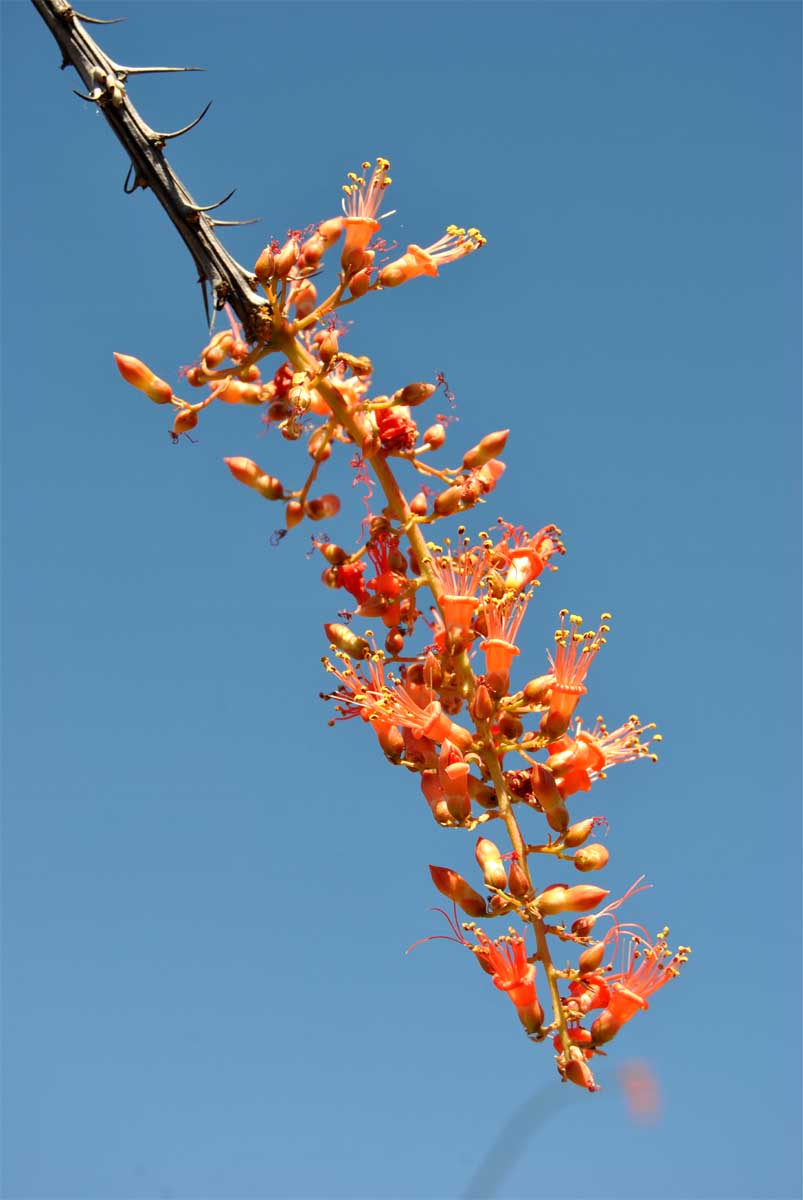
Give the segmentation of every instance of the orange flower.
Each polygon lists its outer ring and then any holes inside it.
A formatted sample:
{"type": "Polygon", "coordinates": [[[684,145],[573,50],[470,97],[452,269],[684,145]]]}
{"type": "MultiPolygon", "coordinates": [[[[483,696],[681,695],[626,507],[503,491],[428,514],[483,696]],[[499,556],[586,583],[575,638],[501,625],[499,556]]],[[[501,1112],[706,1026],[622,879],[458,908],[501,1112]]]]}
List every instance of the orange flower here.
{"type": "Polygon", "coordinates": [[[465,547],[461,552],[454,554],[447,539],[446,549],[430,543],[428,548],[433,552],[428,565],[443,589],[439,602],[445,628],[449,630],[470,630],[472,617],[479,603],[477,592],[482,580],[485,563],[484,552],[476,548],[465,547]]]}
{"type": "Polygon", "coordinates": [[[626,952],[626,962],[624,971],[610,978],[610,997],[605,1007],[590,1028],[595,1045],[603,1044],[612,1039],[624,1024],[638,1012],[649,1007],[648,998],[678,974],[681,967],[688,959],[690,948],[681,946],[673,956],[665,941],[669,930],[665,929],[658,936],[654,944],[636,934],[628,933],[630,943],[626,952]]]}
{"type": "Polygon", "coordinates": [[[415,244],[408,245],[406,253],[397,259],[383,267],[379,274],[379,284],[384,287],[394,287],[422,275],[437,276],[439,267],[470,253],[485,244],[486,240],[477,228],[463,229],[451,224],[441,239],[425,249],[415,244]]]}
{"type": "Polygon", "coordinates": [[[655,762],[658,756],[650,747],[650,743],[662,741],[660,733],[652,735],[641,743],[640,736],[654,729],[654,723],[642,725],[635,714],[626,723],[609,733],[602,719],[598,718],[592,730],[583,730],[579,718],[576,723],[574,738],[565,735],[549,745],[550,754],[547,765],[557,778],[559,790],[564,798],[578,791],[589,791],[593,780],[606,778],[606,770],[613,766],[645,757],[655,762]]]}
{"type": "MultiPolygon", "coordinates": [[[[582,617],[571,614],[565,609],[560,612],[561,626],[555,633],[556,649],[554,657],[550,654],[549,659],[555,679],[550,695],[550,706],[541,723],[541,731],[554,738],[565,733],[577,704],[587,690],[584,681],[591,664],[605,641],[605,635],[610,629],[603,622],[596,631],[580,632],[582,617]],[[570,628],[566,629],[565,620],[568,615],[570,628]]],[[[611,619],[610,614],[602,613],[601,622],[611,619]]]]}
{"type": "Polygon", "coordinates": [[[558,568],[548,561],[553,554],[565,554],[565,547],[560,538],[561,531],[553,524],[544,527],[531,536],[521,526],[515,527],[509,523],[499,521],[505,532],[494,553],[495,563],[502,567],[507,566],[505,585],[509,590],[521,590],[535,580],[547,566],[555,572],[558,568]]]}

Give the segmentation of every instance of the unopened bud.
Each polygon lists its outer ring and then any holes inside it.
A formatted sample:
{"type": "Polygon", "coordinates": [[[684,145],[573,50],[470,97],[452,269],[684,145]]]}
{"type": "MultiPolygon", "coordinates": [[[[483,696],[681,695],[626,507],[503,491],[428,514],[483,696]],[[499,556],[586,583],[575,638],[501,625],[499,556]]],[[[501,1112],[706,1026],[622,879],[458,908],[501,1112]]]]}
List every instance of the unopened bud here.
{"type": "Polygon", "coordinates": [[[281,499],[283,495],[283,488],[280,480],[264,473],[260,467],[251,459],[244,457],[230,457],[223,459],[235,479],[259,492],[265,498],[271,500],[281,499]]]}
{"type": "Polygon", "coordinates": [[[479,837],[475,847],[475,856],[482,871],[484,880],[487,886],[501,890],[505,890],[507,885],[507,876],[499,849],[490,839],[479,837]]]}
{"type": "Polygon", "coordinates": [[[290,238],[285,243],[279,252],[275,255],[274,266],[274,274],[279,278],[283,279],[287,277],[295,265],[299,254],[299,245],[296,239],[290,238]]]}
{"type": "Polygon", "coordinates": [[[523,722],[513,714],[507,711],[503,711],[500,716],[498,724],[501,735],[508,740],[515,740],[520,737],[523,731],[523,722]]]}
{"type": "Polygon", "coordinates": [[[339,238],[341,234],[343,226],[343,217],[337,217],[322,222],[319,226],[317,232],[323,241],[326,249],[329,249],[339,238]]]}
{"type": "Polygon", "coordinates": [[[361,660],[370,657],[371,647],[368,641],[353,632],[348,626],[338,623],[324,624],[324,630],[330,643],[353,659],[361,660]]]}
{"type": "Polygon", "coordinates": [[[328,330],[320,340],[317,345],[318,354],[324,364],[328,364],[334,356],[338,353],[339,343],[337,335],[333,330],[328,330]]]}
{"type": "Polygon", "coordinates": [[[465,453],[462,466],[468,470],[473,470],[483,466],[503,451],[510,431],[502,430],[487,435],[475,446],[465,453]]]}
{"type": "Polygon", "coordinates": [[[428,428],[422,435],[422,443],[433,450],[441,449],[446,439],[446,429],[442,424],[436,423],[428,428]]]}
{"type": "Polygon", "coordinates": [[[581,974],[593,973],[600,965],[604,956],[605,946],[604,942],[599,942],[583,951],[578,960],[578,969],[581,974]]]}
{"type": "Polygon", "coordinates": [[[198,424],[198,414],[192,407],[185,407],[179,409],[175,417],[172,429],[173,435],[177,437],[187,432],[198,424]]]}
{"type": "Polygon", "coordinates": [[[318,548],[327,562],[334,566],[339,566],[346,562],[349,556],[347,552],[337,544],[331,542],[315,543],[318,548]]]}
{"type": "Polygon", "coordinates": [[[493,894],[489,900],[489,910],[494,915],[503,915],[508,912],[513,908],[512,902],[506,898],[497,894],[493,894]]]}
{"type": "Polygon", "coordinates": [[[304,516],[304,505],[297,500],[292,500],[287,503],[285,513],[285,518],[288,530],[292,529],[302,521],[304,516]]]}
{"type": "Polygon", "coordinates": [[[161,404],[168,403],[173,395],[172,390],[169,384],[155,375],[142,361],[132,356],[114,353],[115,362],[124,380],[148,396],[154,403],[161,404]]]}
{"type": "Polygon", "coordinates": [[[514,859],[511,863],[508,874],[509,878],[509,889],[510,893],[520,899],[526,896],[531,891],[531,886],[526,872],[518,862],[514,859]]]}
{"type": "Polygon", "coordinates": [[[310,280],[305,280],[294,289],[292,298],[297,318],[302,319],[308,316],[314,311],[317,301],[317,290],[314,285],[310,280]]]}
{"type": "Polygon", "coordinates": [[[265,283],[269,281],[275,274],[275,256],[269,245],[261,251],[254,268],[254,273],[260,282],[265,283]]]}
{"type": "Polygon", "coordinates": [[[340,500],[336,494],[327,494],[307,501],[304,506],[305,513],[312,520],[317,521],[331,518],[337,515],[340,509],[340,500]]]}
{"type": "Polygon", "coordinates": [[[467,782],[468,791],[472,801],[487,809],[489,809],[497,807],[497,801],[496,794],[493,788],[483,782],[475,776],[469,775],[467,782]]]}
{"type": "Polygon", "coordinates": [[[609,894],[607,890],[589,885],[581,885],[570,887],[563,885],[553,885],[540,894],[536,901],[542,915],[553,915],[565,912],[574,912],[581,913],[589,911],[595,907],[609,894]]]}
{"type": "Polygon", "coordinates": [[[493,715],[496,709],[496,705],[485,683],[481,683],[477,686],[469,708],[472,718],[475,722],[484,721],[489,721],[493,715]]]}
{"type": "Polygon", "coordinates": [[[425,402],[436,392],[436,385],[422,382],[416,382],[409,384],[395,392],[391,398],[394,404],[412,408],[425,402]]]}
{"type": "Polygon", "coordinates": [[[214,394],[216,399],[228,404],[234,404],[241,403],[253,405],[258,405],[262,403],[262,391],[261,387],[235,379],[230,379],[214,394]]]}
{"type": "Polygon", "coordinates": [[[564,845],[568,848],[574,848],[583,844],[591,833],[594,826],[594,818],[587,818],[570,826],[564,835],[563,839],[564,845]]]}
{"type": "Polygon", "coordinates": [[[430,871],[433,882],[438,890],[470,916],[477,917],[486,915],[486,903],[482,896],[473,889],[462,876],[448,868],[430,865],[430,871]]]}
{"type": "Polygon", "coordinates": [[[399,628],[395,627],[390,629],[386,636],[384,645],[386,652],[392,656],[398,656],[404,650],[404,637],[399,628]]]}
{"type": "Polygon", "coordinates": [[[442,517],[452,515],[460,508],[463,499],[461,487],[456,486],[451,486],[436,496],[434,503],[434,510],[436,515],[442,517]]]}
{"type": "Polygon", "coordinates": [[[609,853],[606,847],[599,843],[593,843],[578,850],[574,857],[574,865],[577,870],[584,872],[599,870],[605,867],[609,858],[609,853]]]}
{"type": "Polygon", "coordinates": [[[523,694],[525,699],[529,704],[536,705],[546,704],[548,695],[555,681],[553,675],[542,675],[531,680],[526,684],[523,690],[523,694]]]}
{"type": "Polygon", "coordinates": [[[427,515],[427,499],[424,492],[420,491],[411,499],[409,506],[412,513],[417,516],[422,517],[427,515]]]}
{"type": "Polygon", "coordinates": [[[371,267],[369,266],[352,275],[348,284],[349,291],[352,297],[359,298],[365,294],[370,289],[371,283],[371,267]]]}
{"type": "Polygon", "coordinates": [[[551,828],[558,832],[564,832],[568,826],[568,813],[553,774],[542,764],[538,763],[533,766],[530,775],[533,794],[541,806],[551,828]]]}
{"type": "Polygon", "coordinates": [[[320,261],[326,249],[326,243],[319,233],[315,233],[303,243],[300,252],[306,264],[311,267],[316,266],[320,261]]]}

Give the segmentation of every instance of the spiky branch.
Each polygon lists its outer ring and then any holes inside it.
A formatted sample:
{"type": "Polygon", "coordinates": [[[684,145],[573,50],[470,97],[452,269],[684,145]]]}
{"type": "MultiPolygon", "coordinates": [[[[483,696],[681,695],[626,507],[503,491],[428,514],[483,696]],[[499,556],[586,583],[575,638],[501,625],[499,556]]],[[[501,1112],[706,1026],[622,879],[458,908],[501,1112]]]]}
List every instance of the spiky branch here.
{"type": "Polygon", "coordinates": [[[227,302],[241,321],[249,341],[266,341],[271,330],[271,306],[256,292],[256,278],[228,253],[215,235],[215,226],[241,223],[222,221],[208,215],[233,195],[206,207],[197,204],[166,161],[164,150],[168,141],[189,131],[203,118],[209,106],[190,124],[171,133],[157,132],[144,121],[126,93],[126,81],[130,75],[200,70],[195,67],[126,67],[115,62],[104,53],[81,23],[101,24],[111,23],[81,16],[66,0],[31,0],[60,47],[63,57],[62,68],[73,65],[85,87],[85,93],[75,93],[98,107],[132,162],[123,188],[128,194],[139,188],[150,188],[183,240],[197,268],[208,319],[210,315],[207,288],[211,289],[213,308],[219,311],[227,302]]]}

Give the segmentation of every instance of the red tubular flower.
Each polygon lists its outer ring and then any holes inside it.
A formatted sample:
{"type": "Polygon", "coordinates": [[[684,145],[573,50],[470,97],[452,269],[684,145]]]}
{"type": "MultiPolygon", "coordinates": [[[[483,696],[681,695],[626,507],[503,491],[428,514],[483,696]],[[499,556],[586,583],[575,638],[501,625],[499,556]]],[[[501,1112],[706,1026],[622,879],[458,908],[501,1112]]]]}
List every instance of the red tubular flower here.
{"type": "Polygon", "coordinates": [[[346,268],[359,269],[357,258],[368,245],[373,235],[381,226],[377,215],[385,190],[392,183],[388,173],[390,162],[379,156],[374,167],[370,162],[362,162],[362,171],[372,171],[368,179],[354,172],[348,174],[349,183],[343,185],[344,197],[343,202],[345,237],[342,255],[342,262],[346,268]]]}
{"type": "Polygon", "coordinates": [[[485,566],[485,555],[481,549],[465,547],[461,552],[454,555],[447,540],[446,550],[430,543],[429,548],[433,553],[428,565],[444,591],[439,602],[444,625],[447,630],[470,630],[472,617],[479,604],[477,593],[482,579],[485,566]]]}
{"type": "Polygon", "coordinates": [[[610,767],[640,758],[648,758],[653,762],[657,761],[657,755],[650,747],[650,743],[662,741],[660,733],[653,735],[642,742],[639,737],[655,728],[653,723],[642,725],[635,714],[625,723],[610,733],[600,717],[591,731],[583,730],[578,718],[574,738],[565,735],[549,745],[550,755],[547,765],[557,777],[559,789],[564,798],[578,791],[589,791],[593,780],[606,778],[606,772],[610,767]]]}
{"type": "MultiPolygon", "coordinates": [[[[610,628],[602,622],[596,631],[579,632],[583,619],[564,610],[560,611],[561,627],[555,632],[556,648],[554,657],[550,654],[549,659],[555,679],[550,695],[550,706],[541,723],[541,731],[554,738],[565,733],[578,701],[587,690],[583,682],[592,662],[605,641],[605,635],[610,628]],[[571,628],[566,628],[565,619],[568,615],[571,628]]],[[[601,622],[611,619],[610,614],[602,613],[601,622]]]]}
{"type": "Polygon", "coordinates": [[[524,938],[513,932],[491,941],[480,929],[473,929],[479,945],[471,948],[487,972],[492,975],[494,986],[508,994],[524,1027],[531,1033],[537,1032],[543,1021],[543,1010],[537,997],[535,982],[536,966],[528,961],[524,938]]]}
{"type": "Polygon", "coordinates": [[[649,1007],[648,998],[679,973],[680,968],[688,960],[689,948],[680,946],[673,956],[665,941],[669,930],[664,929],[653,944],[635,934],[629,933],[630,943],[627,952],[625,970],[613,978],[610,989],[611,993],[608,1003],[590,1028],[595,1045],[604,1044],[613,1038],[625,1023],[639,1011],[649,1007]]]}
{"type": "Polygon", "coordinates": [[[508,589],[520,591],[534,581],[548,565],[551,570],[558,570],[549,560],[554,553],[565,554],[565,547],[560,538],[561,531],[554,525],[548,525],[530,536],[521,526],[515,527],[507,522],[499,522],[506,533],[495,549],[495,558],[502,567],[507,566],[505,585],[508,589]]]}
{"type": "Polygon", "coordinates": [[[406,253],[397,259],[383,267],[379,275],[379,281],[382,287],[394,287],[422,275],[437,276],[439,267],[457,259],[481,247],[486,241],[477,228],[463,229],[451,224],[441,239],[424,250],[416,244],[408,245],[406,253]]]}
{"type": "Polygon", "coordinates": [[[487,674],[497,674],[506,680],[514,658],[521,653],[515,645],[515,640],[532,593],[527,593],[500,601],[489,598],[483,603],[482,612],[487,636],[480,646],[485,655],[487,674]]]}

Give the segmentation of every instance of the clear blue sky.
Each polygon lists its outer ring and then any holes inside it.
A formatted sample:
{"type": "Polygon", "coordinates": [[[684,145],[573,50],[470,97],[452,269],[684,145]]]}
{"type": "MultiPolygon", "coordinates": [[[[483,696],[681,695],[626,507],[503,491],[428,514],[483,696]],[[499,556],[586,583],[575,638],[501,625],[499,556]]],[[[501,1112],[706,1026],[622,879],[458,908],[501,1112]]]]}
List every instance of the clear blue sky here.
{"type": "Polygon", "coordinates": [[[794,3],[592,4],[118,4],[90,10],[131,19],[96,33],[119,62],[201,64],[207,74],[132,81],[130,92],[154,127],[178,128],[214,98],[207,120],[168,157],[200,203],[239,188],[228,215],[265,219],[224,239],[249,264],[269,237],[335,214],[345,171],[380,153],[393,160],[394,238],[428,244],[449,221],[480,226],[488,248],[443,273],[357,305],[350,349],[373,355],[380,389],[444,371],[460,405],[452,444],[466,447],[491,428],[511,426],[507,473],[484,517],[562,526],[570,552],[531,606],[522,671],[540,671],[558,607],[616,617],[585,713],[656,720],[665,737],[661,764],[622,767],[574,809],[610,818],[608,886],[618,895],[643,871],[654,884],[627,915],[695,947],[691,965],[613,1045],[596,1098],[558,1084],[549,1052],[526,1044],[506,1003],[454,945],[405,946],[437,928],[427,862],[470,868],[472,838],[435,827],[410,776],[387,766],[363,728],[326,728],[321,625],[342,601],[320,587],[305,535],[268,545],[281,514],[229,479],[221,456],[247,454],[281,475],[289,448],[263,436],[253,411],[216,407],[193,444],[170,445],[164,414],[119,381],[111,351],[137,354],[170,380],[204,342],[204,322],[191,261],[150,194],[122,195],[127,163],[102,118],[70,90],[80,85],[30,4],[3,3],[5,645],[4,866],[4,1194],[12,1200],[255,1200],[265,1198],[785,1198],[799,1195],[799,863],[800,7],[794,3]],[[646,1129],[630,1122],[615,1077],[618,1062],[646,1057],[663,1089],[664,1122],[646,1129]]]}

